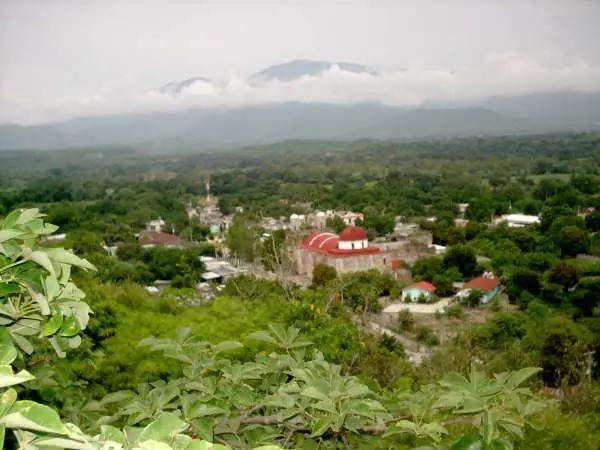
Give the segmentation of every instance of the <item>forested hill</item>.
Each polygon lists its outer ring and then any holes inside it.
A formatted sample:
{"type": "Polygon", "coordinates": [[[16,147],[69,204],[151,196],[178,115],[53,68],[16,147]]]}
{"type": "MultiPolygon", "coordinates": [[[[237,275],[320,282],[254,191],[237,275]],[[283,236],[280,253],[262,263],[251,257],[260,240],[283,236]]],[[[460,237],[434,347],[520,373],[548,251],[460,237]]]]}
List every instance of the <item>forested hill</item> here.
{"type": "MultiPolygon", "coordinates": [[[[19,179],[28,174],[47,172],[53,176],[64,174],[71,176],[84,175],[91,171],[95,174],[107,173],[113,180],[122,175],[155,173],[162,178],[175,173],[184,174],[223,169],[242,168],[246,170],[268,167],[299,173],[320,172],[334,166],[339,173],[352,173],[356,171],[372,171],[381,175],[389,171],[393,166],[410,166],[419,171],[425,170],[424,160],[462,159],[471,160],[489,158],[521,158],[524,165],[533,166],[539,163],[542,170],[548,170],[548,157],[557,160],[593,157],[597,158],[600,151],[600,133],[580,133],[576,134],[555,134],[520,136],[474,137],[467,138],[389,141],[366,139],[351,141],[303,140],[288,140],[266,145],[256,145],[239,148],[182,152],[160,152],[129,146],[97,146],[63,149],[51,151],[25,150],[6,151],[0,152],[0,173],[8,184],[12,175],[19,179]]],[[[554,170],[563,170],[558,166],[554,170]]]]}
{"type": "Polygon", "coordinates": [[[270,143],[291,139],[311,139],[350,140],[367,138],[376,139],[412,139],[416,138],[539,133],[547,132],[596,130],[600,125],[600,94],[565,94],[561,96],[542,96],[493,99],[487,102],[464,105],[447,104],[413,109],[366,103],[349,105],[305,103],[285,103],[227,109],[221,108],[192,109],[175,112],[162,112],[82,118],[51,124],[34,126],[0,125],[0,149],[47,149],[83,146],[128,145],[166,151],[184,151],[270,143]]]}

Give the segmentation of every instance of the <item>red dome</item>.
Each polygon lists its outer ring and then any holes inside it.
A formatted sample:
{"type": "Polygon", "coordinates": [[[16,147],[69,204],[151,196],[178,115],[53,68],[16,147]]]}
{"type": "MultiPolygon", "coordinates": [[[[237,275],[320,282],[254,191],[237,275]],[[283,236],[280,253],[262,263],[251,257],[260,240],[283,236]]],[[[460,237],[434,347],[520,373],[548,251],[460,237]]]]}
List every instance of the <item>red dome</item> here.
{"type": "Polygon", "coordinates": [[[333,248],[337,248],[338,240],[338,236],[332,233],[328,232],[317,232],[312,233],[303,240],[302,245],[309,248],[323,250],[329,250],[333,248]]]}
{"type": "Polygon", "coordinates": [[[366,233],[363,228],[354,226],[350,226],[343,230],[339,236],[340,241],[359,241],[368,239],[366,233]]]}

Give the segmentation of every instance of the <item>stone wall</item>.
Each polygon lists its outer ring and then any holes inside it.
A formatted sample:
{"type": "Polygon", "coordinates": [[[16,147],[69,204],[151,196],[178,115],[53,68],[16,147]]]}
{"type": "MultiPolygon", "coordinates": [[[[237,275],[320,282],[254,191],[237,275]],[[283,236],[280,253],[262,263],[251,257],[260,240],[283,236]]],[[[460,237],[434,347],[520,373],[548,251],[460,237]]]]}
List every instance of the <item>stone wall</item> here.
{"type": "Polygon", "coordinates": [[[299,249],[296,252],[296,269],[299,274],[307,276],[312,276],[312,272],[315,265],[320,263],[335,267],[338,274],[367,270],[374,268],[381,270],[389,269],[392,256],[385,252],[375,254],[359,255],[348,257],[342,257],[299,249]]]}

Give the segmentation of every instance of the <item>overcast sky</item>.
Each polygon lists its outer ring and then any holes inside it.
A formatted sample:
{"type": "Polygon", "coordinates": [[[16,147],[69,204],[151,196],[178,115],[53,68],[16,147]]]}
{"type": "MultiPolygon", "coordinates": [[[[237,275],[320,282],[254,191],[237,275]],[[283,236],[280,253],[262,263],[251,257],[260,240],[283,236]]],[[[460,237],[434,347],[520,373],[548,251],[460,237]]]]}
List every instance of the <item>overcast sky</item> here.
{"type": "Polygon", "coordinates": [[[0,5],[0,122],[31,123],[58,120],[74,116],[187,107],[197,105],[235,105],[265,101],[291,100],[348,102],[370,100],[402,105],[415,105],[428,98],[468,100],[489,95],[515,94],[545,90],[600,90],[600,1],[557,0],[387,1],[171,1],[1,0],[0,5]],[[335,68],[321,76],[257,87],[248,84],[245,77],[267,66],[298,58],[353,62],[379,67],[383,72],[378,76],[348,74],[335,68]],[[160,94],[155,89],[171,81],[180,80],[200,75],[216,80],[215,85],[199,85],[177,100],[160,94]]]}

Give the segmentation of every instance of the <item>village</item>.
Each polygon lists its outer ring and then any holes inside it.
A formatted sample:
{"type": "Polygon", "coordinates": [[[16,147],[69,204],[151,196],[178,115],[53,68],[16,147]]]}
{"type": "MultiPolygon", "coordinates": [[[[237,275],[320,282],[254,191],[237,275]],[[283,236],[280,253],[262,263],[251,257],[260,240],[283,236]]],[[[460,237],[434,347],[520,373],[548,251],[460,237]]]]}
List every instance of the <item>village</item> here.
{"type": "MultiPolygon", "coordinates": [[[[275,233],[284,232],[285,238],[277,265],[267,268],[259,256],[252,262],[238,257],[227,245],[227,235],[237,215],[243,215],[244,209],[239,205],[233,214],[226,215],[221,212],[218,201],[210,192],[210,182],[207,177],[205,185],[206,195],[195,203],[189,202],[185,209],[188,219],[198,221],[209,230],[206,240],[214,247],[214,254],[199,257],[204,269],[196,285],[196,294],[189,304],[202,304],[218,295],[230,279],[246,274],[268,279],[283,281],[306,287],[312,284],[315,268],[330,268],[339,276],[351,273],[374,270],[391,275],[402,287],[396,297],[380,298],[381,310],[377,323],[370,324],[380,333],[392,333],[385,325],[404,311],[420,316],[442,315],[455,304],[486,305],[500,295],[503,289],[499,278],[489,270],[462,282],[454,282],[450,288],[441,289],[432,282],[415,275],[411,270],[418,260],[434,256],[443,257],[447,250],[445,246],[433,243],[432,233],[422,228],[416,220],[408,221],[402,216],[396,217],[393,232],[370,239],[362,225],[365,216],[361,212],[338,210],[315,210],[308,204],[297,205],[302,212],[294,213],[287,217],[264,217],[252,225],[259,230],[256,244],[269,245],[275,233]]],[[[144,249],[161,248],[184,250],[193,247],[194,243],[176,234],[176,230],[161,217],[152,220],[135,236],[140,247],[144,249]]],[[[505,224],[509,227],[525,227],[539,222],[539,216],[519,214],[510,214],[491,219],[490,226],[505,224]]],[[[155,296],[171,284],[171,280],[156,280],[145,289],[155,296]]],[[[457,204],[460,215],[455,220],[455,226],[464,227],[469,222],[464,218],[469,204],[457,204]]],[[[106,254],[118,259],[118,245],[104,246],[106,254]]],[[[436,216],[421,218],[426,223],[436,222],[436,216]]],[[[64,236],[54,236],[49,239],[64,239],[64,236]]]]}
{"type": "MultiPolygon", "coordinates": [[[[466,324],[480,323],[500,310],[513,310],[516,306],[509,303],[502,281],[488,264],[489,258],[473,254],[473,265],[479,268],[464,276],[454,271],[452,280],[442,276],[442,267],[434,266],[446,261],[454,249],[435,242],[431,230],[439,218],[434,215],[408,218],[396,215],[392,232],[382,234],[368,233],[364,226],[364,212],[332,209],[320,210],[307,202],[291,205],[295,211],[288,216],[248,218],[242,205],[235,206],[230,214],[223,214],[218,199],[211,194],[208,176],[205,182],[205,195],[184,204],[187,221],[199,224],[206,232],[201,241],[178,234],[174,224],[160,217],[151,220],[133,236],[140,252],[164,249],[168,252],[192,253],[202,269],[190,279],[193,287],[184,293],[175,287],[182,285],[175,269],[171,276],[154,279],[143,287],[152,296],[193,307],[206,304],[221,295],[229,282],[236,283],[237,277],[250,276],[304,289],[315,286],[318,277],[325,273],[332,279],[376,273],[393,281],[395,289],[378,295],[377,306],[368,314],[352,314],[357,325],[367,333],[390,337],[401,343],[408,359],[418,364],[429,356],[432,344],[449,340],[466,324]],[[245,231],[244,245],[252,248],[252,257],[240,255],[230,236],[237,222],[242,219],[245,231]],[[200,245],[207,250],[200,254],[194,252],[200,245]]],[[[512,213],[491,217],[486,227],[516,229],[539,225],[540,216],[512,213]]],[[[457,203],[454,227],[465,228],[469,223],[467,216],[469,203],[457,203]]],[[[127,245],[118,242],[101,246],[107,256],[118,261],[127,245]]],[[[66,233],[47,236],[48,244],[67,239],[66,233]]],[[[592,214],[593,209],[579,211],[580,218],[592,214]]]]}

